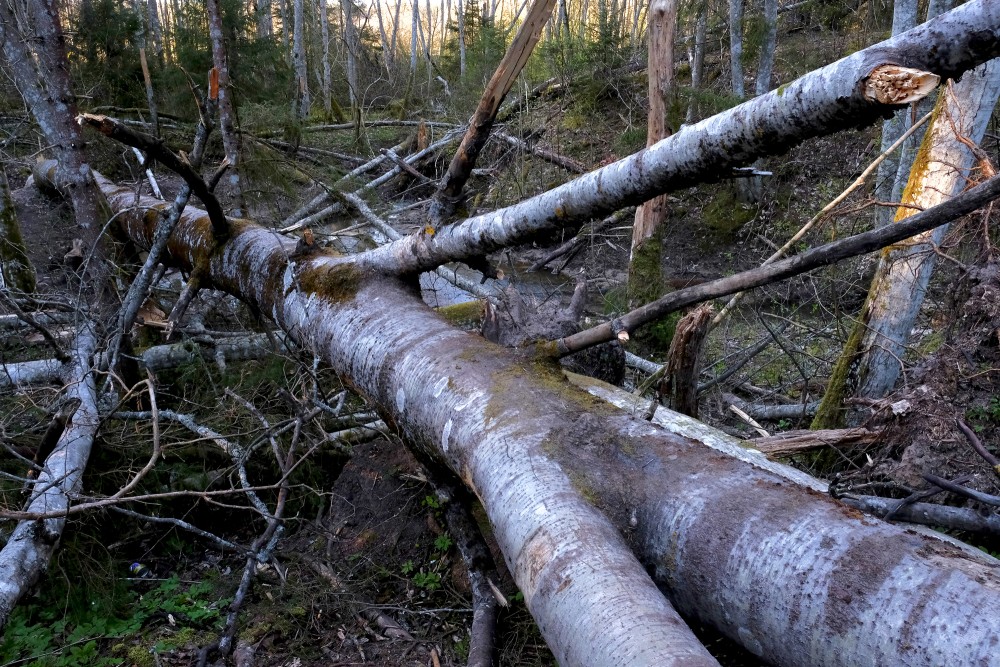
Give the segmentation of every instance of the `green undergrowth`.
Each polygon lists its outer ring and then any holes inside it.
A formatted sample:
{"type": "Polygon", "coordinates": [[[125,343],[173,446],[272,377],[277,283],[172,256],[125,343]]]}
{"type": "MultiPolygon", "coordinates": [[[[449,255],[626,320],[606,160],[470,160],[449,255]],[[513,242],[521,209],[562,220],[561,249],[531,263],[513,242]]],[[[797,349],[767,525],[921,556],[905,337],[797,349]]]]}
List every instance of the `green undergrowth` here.
{"type": "MultiPolygon", "coordinates": [[[[120,578],[96,579],[91,571],[86,586],[71,586],[68,580],[50,577],[35,600],[17,607],[12,614],[0,646],[0,659],[5,664],[22,664],[28,667],[107,667],[127,664],[154,665],[153,652],[164,652],[192,642],[205,632],[217,632],[223,623],[229,598],[220,598],[214,581],[183,582],[175,576],[155,582],[140,580],[130,585],[120,578]]],[[[127,572],[127,563],[114,563],[119,568],[127,572]]]]}

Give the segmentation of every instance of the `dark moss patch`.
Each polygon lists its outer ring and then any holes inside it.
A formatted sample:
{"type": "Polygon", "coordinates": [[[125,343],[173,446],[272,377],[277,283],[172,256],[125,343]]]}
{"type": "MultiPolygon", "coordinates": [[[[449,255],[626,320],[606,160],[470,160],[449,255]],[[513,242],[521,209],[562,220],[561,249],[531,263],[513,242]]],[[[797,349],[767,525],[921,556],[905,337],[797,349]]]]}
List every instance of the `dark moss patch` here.
{"type": "Polygon", "coordinates": [[[303,291],[315,293],[325,297],[336,303],[341,303],[353,300],[357,295],[363,280],[363,274],[354,264],[348,263],[327,265],[317,268],[306,265],[298,275],[298,280],[303,291]]]}

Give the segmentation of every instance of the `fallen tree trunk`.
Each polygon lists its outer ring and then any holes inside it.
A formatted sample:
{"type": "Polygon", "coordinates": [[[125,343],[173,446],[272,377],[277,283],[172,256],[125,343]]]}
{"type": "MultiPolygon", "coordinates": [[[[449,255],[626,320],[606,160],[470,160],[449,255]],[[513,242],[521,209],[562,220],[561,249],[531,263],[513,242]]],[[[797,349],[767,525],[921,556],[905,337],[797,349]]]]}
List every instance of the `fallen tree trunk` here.
{"type": "Polygon", "coordinates": [[[780,153],[805,139],[871,123],[897,106],[923,98],[932,89],[938,77],[953,77],[1000,54],[1000,5],[986,0],[974,0],[915,29],[863,50],[804,76],[794,82],[677,132],[643,151],[505,209],[480,215],[436,231],[435,235],[415,235],[362,254],[355,261],[366,268],[399,274],[426,271],[443,263],[477,257],[595,217],[602,217],[627,205],[641,203],[661,193],[717,179],[763,155],[780,153]]]}
{"type": "MultiPolygon", "coordinates": [[[[148,348],[139,355],[137,360],[141,368],[155,371],[172,368],[199,360],[241,361],[264,357],[275,352],[272,342],[272,337],[267,334],[254,334],[245,336],[219,339],[209,348],[204,348],[193,341],[187,341],[148,348]]],[[[31,361],[9,363],[0,363],[0,390],[52,383],[62,379],[62,363],[55,358],[31,361]]],[[[280,332],[276,335],[278,341],[284,340],[284,334],[280,332]]],[[[101,358],[98,365],[104,366],[107,358],[101,358]]]]}
{"type": "MultiPolygon", "coordinates": [[[[286,243],[244,221],[232,221],[232,237],[217,249],[208,218],[189,208],[167,246],[175,263],[188,268],[210,255],[208,277],[214,285],[244,299],[272,318],[303,346],[314,351],[371,400],[409,442],[450,466],[481,499],[509,568],[557,659],[564,665],[622,665],[711,664],[626,548],[622,533],[682,611],[716,627],[768,661],[783,665],[940,664],[976,664],[984,660],[1000,629],[1000,574],[995,560],[926,536],[868,519],[769,470],[761,454],[734,456],[706,449],[701,443],[720,440],[717,432],[695,421],[672,418],[676,434],[635,418],[566,384],[554,358],[538,350],[510,351],[448,326],[397,280],[311,258],[299,266],[288,261],[286,243]]],[[[129,191],[99,179],[126,233],[139,244],[149,243],[156,220],[129,191]]]]}
{"type": "MultiPolygon", "coordinates": [[[[61,512],[68,508],[74,495],[78,492],[99,422],[95,381],[91,373],[91,358],[98,342],[88,322],[79,328],[72,353],[72,362],[66,365],[64,378],[67,388],[63,400],[80,403],[51,454],[45,459],[44,466],[33,487],[30,500],[24,510],[30,512],[61,512]]],[[[65,515],[48,519],[20,521],[0,553],[0,629],[5,625],[14,606],[46,569],[61,536],[66,520],[65,515]]]]}

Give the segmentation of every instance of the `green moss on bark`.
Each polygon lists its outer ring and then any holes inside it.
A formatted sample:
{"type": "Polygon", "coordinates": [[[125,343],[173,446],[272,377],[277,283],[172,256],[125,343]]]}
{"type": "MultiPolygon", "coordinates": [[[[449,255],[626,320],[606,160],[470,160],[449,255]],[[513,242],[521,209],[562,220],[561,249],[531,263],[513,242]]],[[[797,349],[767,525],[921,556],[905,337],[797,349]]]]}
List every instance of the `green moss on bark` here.
{"type": "Polygon", "coordinates": [[[660,297],[663,292],[663,283],[661,258],[663,231],[665,225],[661,224],[652,235],[633,249],[632,255],[629,266],[628,289],[628,304],[633,308],[646,304],[660,297]]]}

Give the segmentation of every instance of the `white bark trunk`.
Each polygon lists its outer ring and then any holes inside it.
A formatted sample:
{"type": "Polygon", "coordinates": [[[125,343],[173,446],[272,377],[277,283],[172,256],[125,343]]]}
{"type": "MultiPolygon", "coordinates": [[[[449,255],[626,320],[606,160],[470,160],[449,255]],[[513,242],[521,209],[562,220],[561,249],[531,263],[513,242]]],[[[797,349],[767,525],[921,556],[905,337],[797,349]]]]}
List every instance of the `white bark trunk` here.
{"type": "Polygon", "coordinates": [[[463,0],[457,0],[458,12],[458,32],[459,52],[460,78],[464,80],[466,69],[466,55],[465,32],[465,10],[463,0]]]}
{"type": "Polygon", "coordinates": [[[777,22],[778,4],[777,0],[764,0],[763,7],[765,36],[762,44],[754,91],[757,96],[762,95],[771,89],[771,81],[775,57],[777,37],[777,22]]]}
{"type": "Polygon", "coordinates": [[[729,0],[729,24],[730,46],[730,67],[732,91],[734,96],[740,99],[745,97],[744,75],[742,62],[743,52],[743,36],[744,0],[729,0]]]}
{"type": "MultiPolygon", "coordinates": [[[[322,83],[321,88],[325,115],[328,119],[332,112],[332,67],[330,51],[330,36],[327,0],[319,0],[319,7],[322,47],[322,83]]],[[[353,104],[353,88],[350,98],[353,104]]],[[[351,65],[349,61],[349,72],[351,65]]]]}
{"type": "MultiPolygon", "coordinates": [[[[68,508],[74,495],[79,491],[84,471],[99,422],[95,382],[91,372],[91,358],[96,346],[95,334],[88,322],[79,330],[72,352],[72,362],[64,369],[66,386],[65,399],[69,401],[79,401],[79,405],[53,451],[46,460],[25,510],[29,512],[61,512],[68,508]]],[[[14,606],[46,569],[60,538],[66,522],[65,516],[37,521],[20,521],[0,553],[0,629],[5,625],[14,606]]]]}
{"type": "Polygon", "coordinates": [[[418,40],[418,34],[420,30],[419,9],[419,0],[412,0],[411,5],[412,17],[411,25],[410,64],[410,69],[411,79],[415,77],[417,66],[418,40]]]}
{"type": "MultiPolygon", "coordinates": [[[[893,188],[900,163],[901,151],[890,155],[880,166],[877,175],[874,197],[881,201],[892,201],[893,188]]],[[[909,109],[899,110],[892,118],[883,122],[880,152],[884,153],[909,128],[911,113],[909,109]]],[[[898,35],[913,28],[917,23],[917,0],[895,0],[892,27],[892,35],[898,35]]],[[[876,211],[876,223],[882,225],[892,222],[893,209],[889,207],[878,207],[876,211]]]]}
{"type": "Polygon", "coordinates": [[[295,99],[293,103],[296,118],[303,120],[309,116],[311,104],[306,56],[305,39],[304,0],[293,0],[293,61],[297,84],[295,99]]]}
{"type": "MultiPolygon", "coordinates": [[[[860,348],[858,396],[880,398],[891,391],[900,374],[905,345],[920,309],[935,262],[934,249],[943,239],[948,229],[946,225],[896,245],[882,260],[872,284],[866,306],[867,324],[860,348]]],[[[977,144],[981,141],[1000,93],[1000,60],[994,60],[967,73],[953,87],[953,93],[943,90],[934,121],[917,155],[902,202],[918,208],[899,207],[895,220],[902,220],[919,210],[929,208],[967,189],[970,179],[976,179],[976,159],[969,147],[955,137],[955,128],[968,141],[977,144]]]]}
{"type": "Polygon", "coordinates": [[[358,38],[357,29],[354,23],[354,5],[353,0],[341,0],[344,16],[344,32],[346,51],[346,67],[351,106],[355,108],[360,102],[359,75],[357,61],[360,51],[360,43],[358,38]]]}
{"type": "Polygon", "coordinates": [[[237,217],[244,215],[245,206],[243,202],[240,179],[239,140],[235,125],[235,108],[229,70],[229,60],[223,30],[221,8],[218,0],[206,0],[213,63],[218,74],[218,93],[219,127],[229,168],[227,175],[234,198],[235,207],[233,214],[237,217]]]}
{"type": "Polygon", "coordinates": [[[271,39],[273,36],[273,22],[271,4],[271,0],[256,0],[256,12],[257,34],[257,39],[271,39]]]}

